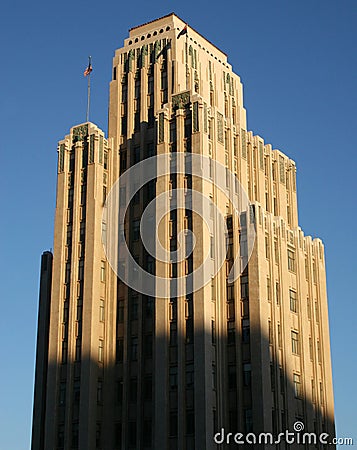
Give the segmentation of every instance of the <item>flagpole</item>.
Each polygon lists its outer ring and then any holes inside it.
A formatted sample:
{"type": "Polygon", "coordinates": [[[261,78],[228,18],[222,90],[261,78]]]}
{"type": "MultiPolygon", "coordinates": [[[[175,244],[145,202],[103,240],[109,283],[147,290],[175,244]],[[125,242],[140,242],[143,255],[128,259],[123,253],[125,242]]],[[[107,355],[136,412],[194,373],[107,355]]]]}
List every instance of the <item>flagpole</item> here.
{"type": "MultiPolygon", "coordinates": [[[[89,72],[88,76],[87,95],[87,105],[86,118],[86,122],[90,121],[89,120],[90,102],[90,77],[91,73],[89,72]]],[[[88,57],[89,61],[88,66],[90,69],[91,65],[91,56],[88,57]]]]}
{"type": "Polygon", "coordinates": [[[186,90],[188,90],[189,89],[188,82],[189,64],[189,60],[188,55],[189,57],[188,40],[188,28],[186,23],[186,32],[185,36],[186,42],[185,41],[186,51],[186,90]]]}

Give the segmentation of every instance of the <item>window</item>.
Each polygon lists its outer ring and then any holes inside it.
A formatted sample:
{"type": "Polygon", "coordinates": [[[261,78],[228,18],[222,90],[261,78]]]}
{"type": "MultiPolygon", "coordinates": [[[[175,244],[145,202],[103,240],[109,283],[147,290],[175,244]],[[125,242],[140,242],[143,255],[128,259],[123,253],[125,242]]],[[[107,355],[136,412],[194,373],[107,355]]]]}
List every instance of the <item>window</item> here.
{"type": "Polygon", "coordinates": [[[270,303],[271,301],[271,285],[270,278],[267,278],[267,299],[270,303]]]}
{"type": "Polygon", "coordinates": [[[78,448],[79,440],[79,426],[78,422],[76,422],[72,424],[72,448],[78,448]]]}
{"type": "Polygon", "coordinates": [[[134,219],[132,223],[132,229],[133,241],[138,241],[140,237],[140,219],[134,219]]]}
{"type": "Polygon", "coordinates": [[[131,340],[131,359],[132,361],[137,360],[138,356],[138,338],[136,337],[132,337],[131,340]]]}
{"type": "Polygon", "coordinates": [[[305,276],[306,280],[309,280],[309,263],[308,258],[309,257],[305,256],[305,276]]]}
{"type": "Polygon", "coordinates": [[[172,346],[176,346],[177,344],[177,327],[176,322],[171,322],[170,325],[170,345],[172,346]]]}
{"type": "Polygon", "coordinates": [[[324,394],[323,383],[321,380],[319,384],[320,388],[320,401],[322,405],[324,402],[324,394]]]}
{"type": "Polygon", "coordinates": [[[244,299],[248,299],[249,295],[249,289],[248,280],[248,276],[241,276],[241,298],[244,299]]]}
{"type": "Polygon", "coordinates": [[[212,236],[210,236],[210,256],[213,260],[215,256],[215,251],[213,250],[215,250],[214,246],[215,247],[214,237],[212,236]]]}
{"type": "Polygon", "coordinates": [[[104,356],[104,351],[103,344],[104,346],[103,339],[99,339],[98,354],[98,360],[99,362],[103,362],[104,356]]]}
{"type": "Polygon", "coordinates": [[[175,413],[170,413],[169,422],[169,433],[170,437],[176,437],[178,433],[178,417],[177,412],[173,412],[175,413]]]}
{"type": "Polygon", "coordinates": [[[77,338],[76,340],[75,349],[75,361],[80,361],[81,357],[81,338],[77,338]]]}
{"type": "Polygon", "coordinates": [[[103,166],[106,171],[108,168],[108,152],[106,151],[104,151],[104,159],[103,166]]]}
{"type": "Polygon", "coordinates": [[[137,378],[133,378],[130,380],[129,391],[129,396],[130,402],[136,402],[137,398],[137,378]]]}
{"type": "Polygon", "coordinates": [[[178,371],[177,366],[175,366],[169,368],[169,380],[170,388],[171,390],[175,390],[177,389],[178,381],[178,371]]]}
{"type": "Polygon", "coordinates": [[[116,363],[123,362],[124,350],[124,340],[122,339],[117,339],[116,344],[116,363]]]}
{"type": "Polygon", "coordinates": [[[62,364],[66,364],[67,362],[68,345],[67,341],[65,340],[63,340],[62,343],[62,358],[61,360],[62,364]]]}
{"type": "Polygon", "coordinates": [[[295,252],[291,250],[288,249],[287,255],[288,259],[288,270],[295,272],[296,268],[295,267],[295,252]]]}
{"type": "Polygon", "coordinates": [[[276,300],[276,304],[279,305],[280,303],[280,293],[279,284],[280,283],[276,282],[275,287],[276,300]]]}
{"type": "Polygon", "coordinates": [[[250,339],[250,330],[249,319],[243,319],[242,322],[242,342],[245,343],[249,343],[250,339]]]}
{"type": "Polygon", "coordinates": [[[61,382],[60,384],[59,391],[59,404],[60,406],[64,406],[65,405],[66,391],[66,384],[65,382],[61,382]]]}
{"type": "Polygon", "coordinates": [[[79,404],[80,398],[80,381],[79,379],[75,379],[74,381],[73,388],[73,400],[74,404],[79,404]]]}
{"type": "Polygon", "coordinates": [[[279,348],[282,348],[282,341],[281,326],[279,323],[277,326],[278,338],[278,342],[279,348]]]}
{"type": "Polygon", "coordinates": [[[140,129],[140,112],[138,111],[137,110],[134,114],[134,131],[139,131],[140,129]]]}
{"type": "Polygon", "coordinates": [[[130,319],[133,320],[137,320],[138,318],[138,296],[136,295],[134,296],[132,296],[130,303],[130,319]]]}
{"type": "Polygon", "coordinates": [[[294,290],[290,289],[289,291],[290,305],[290,309],[291,311],[296,313],[298,312],[298,308],[297,297],[296,293],[294,290]]]}
{"type": "Polygon", "coordinates": [[[216,333],[215,326],[215,322],[212,318],[211,323],[211,343],[214,345],[216,342],[216,333]]]}
{"type": "Polygon", "coordinates": [[[234,321],[230,321],[229,323],[228,321],[227,332],[227,344],[235,344],[235,323],[234,321]]]}
{"type": "Polygon", "coordinates": [[[312,403],[315,403],[316,401],[316,400],[315,383],[313,379],[311,379],[311,393],[312,403]]]}
{"type": "Polygon", "coordinates": [[[151,447],[152,435],[152,420],[150,419],[144,419],[143,424],[143,432],[142,430],[143,438],[143,444],[145,448],[147,447],[151,447]]]}
{"type": "Polygon", "coordinates": [[[267,236],[265,236],[265,256],[268,260],[269,258],[269,237],[267,236]]]}
{"type": "Polygon", "coordinates": [[[228,389],[232,390],[236,390],[237,388],[237,379],[236,366],[231,365],[229,366],[228,367],[228,389]]]}
{"type": "Polygon", "coordinates": [[[105,284],[106,278],[106,268],[105,261],[101,261],[101,263],[100,278],[101,282],[104,282],[105,284]]]}
{"type": "Polygon", "coordinates": [[[96,446],[98,449],[101,445],[101,424],[102,423],[98,422],[96,424],[96,446]]]}
{"type": "Polygon", "coordinates": [[[211,278],[211,298],[213,302],[216,298],[215,291],[215,283],[214,278],[211,278]]]}
{"type": "Polygon", "coordinates": [[[129,422],[128,425],[128,436],[129,446],[131,447],[135,447],[136,445],[136,422],[129,422]]]}
{"type": "Polygon", "coordinates": [[[315,306],[315,319],[318,324],[319,322],[319,312],[318,303],[316,300],[314,304],[315,306]]]}
{"type": "Polygon", "coordinates": [[[154,303],[154,298],[149,296],[148,295],[145,299],[145,314],[147,318],[151,318],[153,317],[154,303]]]}
{"type": "Polygon", "coordinates": [[[100,299],[99,314],[99,320],[102,322],[104,322],[105,316],[105,308],[104,299],[100,299]]]}
{"type": "Polygon", "coordinates": [[[271,389],[273,391],[275,391],[275,371],[274,366],[271,362],[270,367],[270,373],[271,389]]]}
{"type": "Polygon", "coordinates": [[[143,396],[145,400],[151,400],[152,398],[152,378],[151,376],[147,376],[144,378],[143,391],[143,396]]]}
{"type": "Polygon", "coordinates": [[[144,345],[144,350],[145,358],[149,358],[148,359],[152,358],[152,336],[151,334],[147,334],[146,336],[145,334],[144,345]]]}
{"type": "Polygon", "coordinates": [[[121,379],[119,379],[116,384],[116,401],[118,404],[122,404],[123,396],[123,380],[121,379]]]}
{"type": "Polygon", "coordinates": [[[124,300],[118,300],[117,318],[118,323],[122,323],[124,320],[124,300]]]}
{"type": "Polygon", "coordinates": [[[310,335],[309,340],[309,350],[310,360],[312,361],[314,360],[313,353],[313,341],[310,335]]]}
{"type": "Polygon", "coordinates": [[[188,345],[188,343],[192,343],[194,338],[193,327],[193,320],[192,318],[186,320],[186,341],[185,341],[188,345]]]}
{"type": "Polygon", "coordinates": [[[154,108],[152,107],[151,106],[148,110],[148,128],[150,128],[154,126],[155,122],[154,108]]]}
{"type": "Polygon", "coordinates": [[[293,375],[294,393],[296,398],[301,398],[302,393],[301,384],[301,378],[299,374],[295,374],[293,375]]]}
{"type": "Polygon", "coordinates": [[[281,366],[279,369],[280,386],[280,393],[283,394],[285,393],[285,383],[284,372],[281,366]]]}
{"type": "Polygon", "coordinates": [[[189,435],[193,435],[195,430],[195,423],[194,416],[194,412],[193,410],[190,410],[186,411],[186,434],[189,435]]]}
{"type": "Polygon", "coordinates": [[[291,332],[291,337],[292,349],[292,353],[299,355],[299,336],[298,332],[292,331],[291,332]]]}
{"type": "Polygon", "coordinates": [[[121,448],[122,442],[122,426],[121,422],[117,422],[115,425],[115,445],[119,448],[121,448]]]}
{"type": "Polygon", "coordinates": [[[64,426],[65,425],[61,424],[58,426],[57,439],[57,444],[58,448],[63,449],[64,447],[64,426]]]}
{"type": "Polygon", "coordinates": [[[133,164],[135,164],[139,162],[140,160],[140,146],[135,146],[133,150],[133,164]]]}
{"type": "Polygon", "coordinates": [[[150,157],[154,156],[155,152],[154,142],[153,144],[153,142],[149,142],[147,145],[146,150],[146,156],[148,157],[150,157]]]}
{"type": "Polygon", "coordinates": [[[245,431],[247,433],[252,431],[253,424],[252,415],[252,409],[245,409],[244,412],[245,431]]]}
{"type": "Polygon", "coordinates": [[[321,347],[320,342],[321,341],[317,340],[317,350],[318,362],[321,363],[321,347]]]}
{"type": "Polygon", "coordinates": [[[250,363],[247,363],[243,364],[243,385],[246,386],[250,386],[251,384],[251,365],[250,363]]]}
{"type": "Polygon", "coordinates": [[[98,379],[97,386],[97,403],[101,404],[103,400],[103,381],[100,379],[98,379]]]}
{"type": "Polygon", "coordinates": [[[311,319],[311,305],[310,300],[311,299],[307,298],[307,311],[308,319],[312,320],[311,319]]]}
{"type": "Polygon", "coordinates": [[[193,388],[194,384],[194,368],[193,364],[188,364],[186,367],[186,387],[189,388],[193,388]]]}
{"type": "Polygon", "coordinates": [[[279,261],[279,249],[277,240],[274,240],[274,248],[275,262],[278,263],[279,261]]]}
{"type": "Polygon", "coordinates": [[[272,344],[273,342],[273,332],[271,320],[268,320],[268,334],[269,344],[272,344]]]}

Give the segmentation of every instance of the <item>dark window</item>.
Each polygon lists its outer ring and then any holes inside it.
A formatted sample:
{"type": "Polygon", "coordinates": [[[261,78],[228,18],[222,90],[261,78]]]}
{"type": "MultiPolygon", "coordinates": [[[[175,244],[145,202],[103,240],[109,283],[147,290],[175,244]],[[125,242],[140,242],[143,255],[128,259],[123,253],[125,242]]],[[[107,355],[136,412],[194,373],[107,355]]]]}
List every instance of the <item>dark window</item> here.
{"type": "Polygon", "coordinates": [[[144,350],[145,358],[149,358],[148,359],[152,358],[152,336],[153,335],[149,334],[145,336],[144,341],[144,350]]]}
{"type": "Polygon", "coordinates": [[[131,402],[136,402],[137,398],[137,378],[132,378],[130,381],[129,393],[129,397],[131,402]]]}
{"type": "Polygon", "coordinates": [[[236,390],[236,386],[237,382],[236,377],[236,369],[235,365],[229,365],[228,368],[228,388],[231,390],[236,390]]]}
{"type": "Polygon", "coordinates": [[[117,323],[122,323],[124,320],[124,300],[118,300],[117,320],[119,322],[117,323]]]}
{"type": "Polygon", "coordinates": [[[64,406],[65,405],[66,393],[66,384],[65,382],[61,382],[60,384],[59,391],[59,404],[60,406],[64,406]]]}
{"type": "Polygon", "coordinates": [[[97,386],[97,403],[102,403],[103,399],[103,381],[100,379],[98,379],[97,386]]]}
{"type": "Polygon", "coordinates": [[[124,343],[123,339],[117,339],[116,344],[116,362],[123,362],[124,348],[124,343]]]}
{"type": "Polygon", "coordinates": [[[128,427],[128,436],[129,446],[131,447],[135,447],[136,443],[136,422],[129,422],[128,427]]]}
{"type": "Polygon", "coordinates": [[[144,419],[143,424],[143,443],[145,447],[151,447],[152,433],[152,423],[151,419],[144,419]]]}
{"type": "Polygon", "coordinates": [[[131,360],[137,360],[138,354],[138,338],[136,337],[132,337],[131,340],[131,360]]]}
{"type": "Polygon", "coordinates": [[[133,152],[133,164],[135,164],[139,162],[140,160],[140,146],[135,146],[133,152]]]}
{"type": "Polygon", "coordinates": [[[57,439],[57,444],[58,448],[63,449],[64,447],[64,426],[65,425],[61,424],[58,426],[57,439]]]}
{"type": "Polygon", "coordinates": [[[139,240],[140,236],[140,219],[135,219],[134,221],[133,219],[132,225],[133,241],[135,241],[139,240]]]}
{"type": "Polygon", "coordinates": [[[152,398],[152,378],[151,376],[147,376],[144,378],[143,391],[143,396],[145,400],[151,400],[152,398]]]}
{"type": "Polygon", "coordinates": [[[250,363],[247,363],[243,364],[243,382],[244,386],[250,386],[251,384],[251,365],[250,363]]]}
{"type": "Polygon", "coordinates": [[[80,382],[79,380],[75,380],[73,386],[73,403],[75,404],[79,404],[80,398],[80,382]]]}
{"type": "Polygon", "coordinates": [[[79,426],[78,422],[76,422],[72,424],[72,448],[78,448],[79,442],[79,426]]]}
{"type": "Polygon", "coordinates": [[[153,297],[147,296],[145,299],[145,313],[146,317],[150,318],[153,317],[154,303],[154,299],[153,297]]]}
{"type": "Polygon", "coordinates": [[[227,329],[227,343],[230,344],[235,344],[235,322],[231,321],[232,322],[228,322],[227,329]]]}
{"type": "Polygon", "coordinates": [[[170,413],[169,422],[169,433],[170,437],[176,437],[178,433],[178,418],[177,413],[170,413]]]}
{"type": "Polygon", "coordinates": [[[191,435],[194,434],[195,430],[195,423],[194,412],[193,410],[190,410],[186,411],[186,433],[187,435],[191,435]]]}

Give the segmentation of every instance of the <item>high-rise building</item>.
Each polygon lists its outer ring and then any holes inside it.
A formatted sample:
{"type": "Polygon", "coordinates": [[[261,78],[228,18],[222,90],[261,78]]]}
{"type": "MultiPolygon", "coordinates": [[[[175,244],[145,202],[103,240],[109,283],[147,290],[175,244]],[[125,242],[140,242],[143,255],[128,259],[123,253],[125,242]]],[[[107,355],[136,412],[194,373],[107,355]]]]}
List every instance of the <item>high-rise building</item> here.
{"type": "MultiPolygon", "coordinates": [[[[173,13],[132,29],[122,48],[115,52],[110,88],[108,137],[90,121],[73,127],[58,145],[57,193],[53,255],[48,251],[42,256],[32,449],[79,449],[208,450],[236,446],[227,433],[277,433],[294,430],[299,421],[307,432],[335,434],[324,251],[322,240],[305,236],[298,224],[295,162],[247,129],[241,81],[227,61],[227,56],[173,13]],[[169,252],[176,252],[181,246],[187,250],[182,259],[161,261],[144,246],[140,232],[140,220],[146,207],[163,196],[167,214],[160,217],[157,205],[145,225],[157,251],[159,244],[169,252]],[[115,236],[116,210],[112,208],[119,193],[118,203],[128,204],[125,188],[114,183],[142,161],[144,170],[128,178],[135,191],[128,205],[123,223],[118,224],[117,241],[107,243],[115,236]],[[168,159],[165,173],[143,181],[146,159],[162,155],[168,159]],[[126,242],[133,257],[133,266],[122,260],[122,247],[126,242]],[[145,284],[136,272],[135,264],[152,277],[145,284]],[[192,154],[202,158],[201,179],[192,159],[192,154]],[[222,236],[227,245],[220,264],[222,236]],[[166,295],[159,285],[159,278],[166,280],[166,295]],[[245,209],[243,187],[251,202],[245,209]],[[181,160],[184,169],[176,171],[181,160]],[[196,201],[193,192],[202,194],[196,201]],[[240,206],[237,213],[234,198],[240,206]]],[[[302,448],[283,441],[274,448],[302,448]]],[[[320,442],[304,448],[325,448],[320,442]]],[[[252,448],[266,448],[255,443],[252,448]]]]}

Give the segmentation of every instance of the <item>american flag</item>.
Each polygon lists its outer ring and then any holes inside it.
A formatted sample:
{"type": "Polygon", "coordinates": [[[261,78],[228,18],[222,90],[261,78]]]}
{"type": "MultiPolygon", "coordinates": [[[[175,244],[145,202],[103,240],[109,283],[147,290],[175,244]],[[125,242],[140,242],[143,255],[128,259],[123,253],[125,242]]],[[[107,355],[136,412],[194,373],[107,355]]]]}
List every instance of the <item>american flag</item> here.
{"type": "Polygon", "coordinates": [[[84,73],[85,78],[87,76],[91,73],[93,69],[92,68],[91,62],[89,62],[88,66],[84,72],[84,73]]]}
{"type": "Polygon", "coordinates": [[[187,33],[188,30],[187,29],[188,25],[186,24],[184,28],[180,31],[177,37],[178,40],[182,35],[188,34],[187,33]]]}

